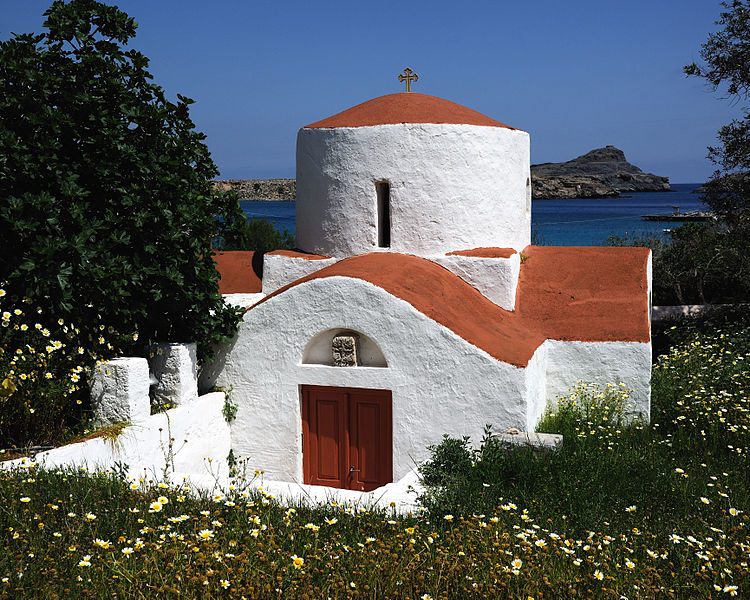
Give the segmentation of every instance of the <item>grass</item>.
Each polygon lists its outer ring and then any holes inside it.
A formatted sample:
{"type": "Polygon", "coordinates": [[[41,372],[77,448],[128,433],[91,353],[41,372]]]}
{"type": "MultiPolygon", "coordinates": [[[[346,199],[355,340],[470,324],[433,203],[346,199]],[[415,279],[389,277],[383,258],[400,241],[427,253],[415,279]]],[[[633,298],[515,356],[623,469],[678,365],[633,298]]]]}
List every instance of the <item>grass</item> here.
{"type": "Polygon", "coordinates": [[[507,452],[487,441],[475,452],[466,441],[464,467],[435,478],[424,503],[429,509],[407,518],[344,504],[312,508],[281,503],[264,491],[251,491],[254,474],[238,478],[226,495],[198,497],[148,481],[127,482],[114,474],[93,474],[28,468],[0,473],[0,597],[9,598],[465,598],[750,598],[750,431],[750,325],[736,324],[724,330],[690,333],[654,366],[652,424],[620,422],[619,409],[628,392],[619,388],[574,390],[542,424],[542,428],[564,432],[566,442],[558,453],[507,452]]]}

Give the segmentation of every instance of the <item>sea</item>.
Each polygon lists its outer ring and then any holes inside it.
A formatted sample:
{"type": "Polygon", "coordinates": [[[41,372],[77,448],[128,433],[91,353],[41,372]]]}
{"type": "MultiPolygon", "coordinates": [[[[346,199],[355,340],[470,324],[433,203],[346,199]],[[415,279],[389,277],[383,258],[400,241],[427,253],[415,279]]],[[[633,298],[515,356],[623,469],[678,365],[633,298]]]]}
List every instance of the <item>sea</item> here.
{"type": "MultiPolygon", "coordinates": [[[[532,201],[532,243],[540,245],[589,246],[604,245],[610,235],[626,237],[647,233],[661,234],[668,238],[670,230],[682,223],[667,221],[662,222],[644,221],[642,216],[648,214],[672,214],[677,206],[681,213],[710,210],[700,201],[700,194],[693,193],[701,184],[671,184],[672,191],[633,193],[610,199],[561,199],[532,201]]],[[[286,229],[293,234],[295,229],[295,202],[259,202],[243,201],[239,204],[248,217],[267,217],[279,229],[286,229]]]]}

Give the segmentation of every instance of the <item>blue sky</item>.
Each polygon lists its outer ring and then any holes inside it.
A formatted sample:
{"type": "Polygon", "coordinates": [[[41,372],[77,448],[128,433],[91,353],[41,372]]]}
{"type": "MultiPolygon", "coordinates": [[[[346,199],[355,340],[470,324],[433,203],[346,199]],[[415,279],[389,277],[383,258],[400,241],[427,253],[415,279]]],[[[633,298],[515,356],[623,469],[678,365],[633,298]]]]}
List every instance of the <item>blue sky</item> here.
{"type": "MultiPolygon", "coordinates": [[[[133,45],[151,59],[150,70],[171,98],[179,92],[196,100],[191,113],[198,129],[203,131],[222,178],[294,177],[295,132],[303,126],[366,100],[404,89],[395,77],[409,65],[421,77],[412,90],[449,99],[530,133],[532,162],[564,161],[609,143],[624,150],[629,160],[649,172],[669,176],[673,183],[703,181],[714,169],[704,155],[721,125],[740,115],[740,107],[720,98],[701,80],[684,77],[681,66],[699,58],[699,50],[721,9],[719,0],[600,0],[452,1],[382,0],[378,2],[336,1],[122,0],[115,3],[140,24],[133,45]]],[[[52,0],[0,0],[0,39],[8,39],[11,33],[42,31],[42,15],[52,0]]]]}

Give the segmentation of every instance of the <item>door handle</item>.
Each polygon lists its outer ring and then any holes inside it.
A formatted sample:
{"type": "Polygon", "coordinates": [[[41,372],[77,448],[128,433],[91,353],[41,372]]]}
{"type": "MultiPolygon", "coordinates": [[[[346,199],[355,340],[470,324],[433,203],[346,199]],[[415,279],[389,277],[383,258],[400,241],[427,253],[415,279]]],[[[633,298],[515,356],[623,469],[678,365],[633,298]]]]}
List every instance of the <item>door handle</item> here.
{"type": "Polygon", "coordinates": [[[360,472],[360,470],[358,469],[356,469],[352,466],[350,466],[349,472],[351,473],[356,472],[360,472]]]}

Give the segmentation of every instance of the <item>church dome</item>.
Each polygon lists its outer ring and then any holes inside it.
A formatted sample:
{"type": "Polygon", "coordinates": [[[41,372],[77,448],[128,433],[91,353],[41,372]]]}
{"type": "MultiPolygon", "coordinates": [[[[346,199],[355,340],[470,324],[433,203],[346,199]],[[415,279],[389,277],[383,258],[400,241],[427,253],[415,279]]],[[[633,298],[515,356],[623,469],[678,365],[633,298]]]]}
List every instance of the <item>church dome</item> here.
{"type": "Polygon", "coordinates": [[[317,122],[307,125],[304,129],[315,129],[349,127],[360,127],[390,124],[415,123],[473,125],[516,129],[459,104],[441,98],[418,93],[406,92],[387,95],[372,99],[317,122]]]}
{"type": "Polygon", "coordinates": [[[297,139],[296,245],[305,252],[341,258],[377,251],[400,252],[424,257],[441,256],[451,251],[469,248],[500,247],[519,251],[530,243],[530,205],[529,134],[453,102],[423,94],[408,92],[378,97],[300,129],[297,139]]]}

